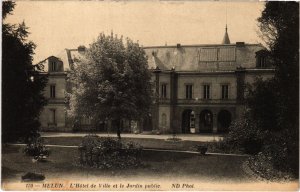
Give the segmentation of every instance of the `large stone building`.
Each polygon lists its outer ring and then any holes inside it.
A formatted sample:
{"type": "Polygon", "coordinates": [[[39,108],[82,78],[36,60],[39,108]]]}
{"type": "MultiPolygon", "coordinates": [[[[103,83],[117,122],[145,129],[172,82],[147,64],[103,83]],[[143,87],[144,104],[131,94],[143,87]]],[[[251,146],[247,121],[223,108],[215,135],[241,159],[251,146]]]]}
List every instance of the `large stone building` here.
{"type": "MultiPolygon", "coordinates": [[[[124,123],[125,130],[130,131],[152,131],[164,133],[204,133],[211,132],[215,133],[226,132],[231,121],[237,118],[242,113],[243,107],[243,101],[246,93],[245,86],[246,83],[252,83],[256,77],[271,78],[274,74],[274,69],[269,63],[267,57],[267,52],[261,44],[249,44],[242,42],[230,43],[226,28],[224,38],[221,44],[199,45],[185,45],[144,47],[148,60],[149,69],[152,73],[153,90],[155,94],[155,100],[151,109],[151,113],[134,127],[132,123],[124,123]]],[[[68,104],[65,100],[65,91],[69,88],[66,81],[68,72],[72,67],[75,59],[81,57],[86,48],[81,46],[76,49],[66,49],[61,54],[47,58],[44,62],[49,75],[49,82],[45,90],[45,94],[49,99],[49,103],[45,108],[41,115],[42,130],[67,131],[72,131],[72,127],[68,120],[66,112],[68,104]]],[[[90,119],[83,118],[81,130],[96,129],[104,131],[109,127],[108,122],[100,128],[90,126],[90,119]]]]}

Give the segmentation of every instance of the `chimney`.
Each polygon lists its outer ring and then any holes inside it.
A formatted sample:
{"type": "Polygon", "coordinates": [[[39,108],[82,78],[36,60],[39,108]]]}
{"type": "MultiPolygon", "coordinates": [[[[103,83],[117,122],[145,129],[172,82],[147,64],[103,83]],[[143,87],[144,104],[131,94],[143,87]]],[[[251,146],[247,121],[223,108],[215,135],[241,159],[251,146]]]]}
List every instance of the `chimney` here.
{"type": "Polygon", "coordinates": [[[245,46],[245,42],[236,42],[236,46],[239,47],[244,47],[245,46]]]}
{"type": "Polygon", "coordinates": [[[80,45],[78,48],[78,52],[80,53],[84,53],[86,51],[86,47],[84,45],[80,45]]]}
{"type": "Polygon", "coordinates": [[[181,44],[179,42],[177,45],[177,48],[180,48],[181,46],[181,44]]]}

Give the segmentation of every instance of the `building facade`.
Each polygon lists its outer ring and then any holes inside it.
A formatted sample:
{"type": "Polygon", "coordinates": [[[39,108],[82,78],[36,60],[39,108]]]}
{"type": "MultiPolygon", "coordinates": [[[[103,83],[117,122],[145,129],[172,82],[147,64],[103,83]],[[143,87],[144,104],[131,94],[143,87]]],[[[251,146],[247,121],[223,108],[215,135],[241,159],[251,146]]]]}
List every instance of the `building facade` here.
{"type": "MultiPolygon", "coordinates": [[[[208,45],[184,45],[143,47],[148,59],[149,70],[152,72],[152,78],[153,90],[155,98],[149,115],[139,122],[133,122],[123,121],[124,130],[131,132],[187,133],[220,133],[227,132],[230,123],[241,115],[244,107],[244,100],[246,92],[245,84],[254,82],[257,77],[265,79],[273,77],[274,73],[274,69],[269,63],[267,52],[261,44],[249,44],[242,42],[230,43],[226,28],[225,35],[222,44],[208,45]]],[[[41,115],[40,120],[42,124],[42,130],[47,131],[72,131],[72,127],[68,120],[66,111],[68,104],[65,100],[66,91],[69,87],[67,81],[67,73],[72,67],[75,60],[81,57],[84,52],[85,48],[81,46],[77,49],[67,49],[57,56],[51,56],[44,61],[49,75],[49,82],[45,90],[46,97],[49,98],[49,103],[45,108],[41,115]]],[[[88,119],[82,119],[82,131],[91,129],[105,131],[110,127],[109,122],[103,122],[103,126],[100,129],[91,127],[88,119]]]]}

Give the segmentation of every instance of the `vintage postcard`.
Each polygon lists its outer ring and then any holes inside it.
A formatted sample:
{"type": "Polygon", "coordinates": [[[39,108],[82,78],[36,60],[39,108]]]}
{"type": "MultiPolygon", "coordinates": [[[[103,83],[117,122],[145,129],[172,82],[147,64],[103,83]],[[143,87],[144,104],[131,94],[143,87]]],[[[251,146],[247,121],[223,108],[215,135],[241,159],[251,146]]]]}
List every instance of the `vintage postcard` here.
{"type": "Polygon", "coordinates": [[[226,1],[2,1],[2,56],[1,61],[2,99],[1,190],[50,191],[253,191],[297,191],[299,186],[299,37],[299,2],[226,1]]]}

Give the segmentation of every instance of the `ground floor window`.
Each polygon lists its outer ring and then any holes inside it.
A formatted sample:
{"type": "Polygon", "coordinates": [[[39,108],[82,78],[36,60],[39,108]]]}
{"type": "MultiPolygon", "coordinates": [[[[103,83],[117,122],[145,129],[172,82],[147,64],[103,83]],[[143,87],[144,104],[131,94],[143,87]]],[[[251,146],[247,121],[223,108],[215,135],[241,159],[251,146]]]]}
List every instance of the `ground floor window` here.
{"type": "Polygon", "coordinates": [[[53,125],[51,126],[56,125],[56,109],[50,109],[49,114],[48,124],[53,125]]]}

